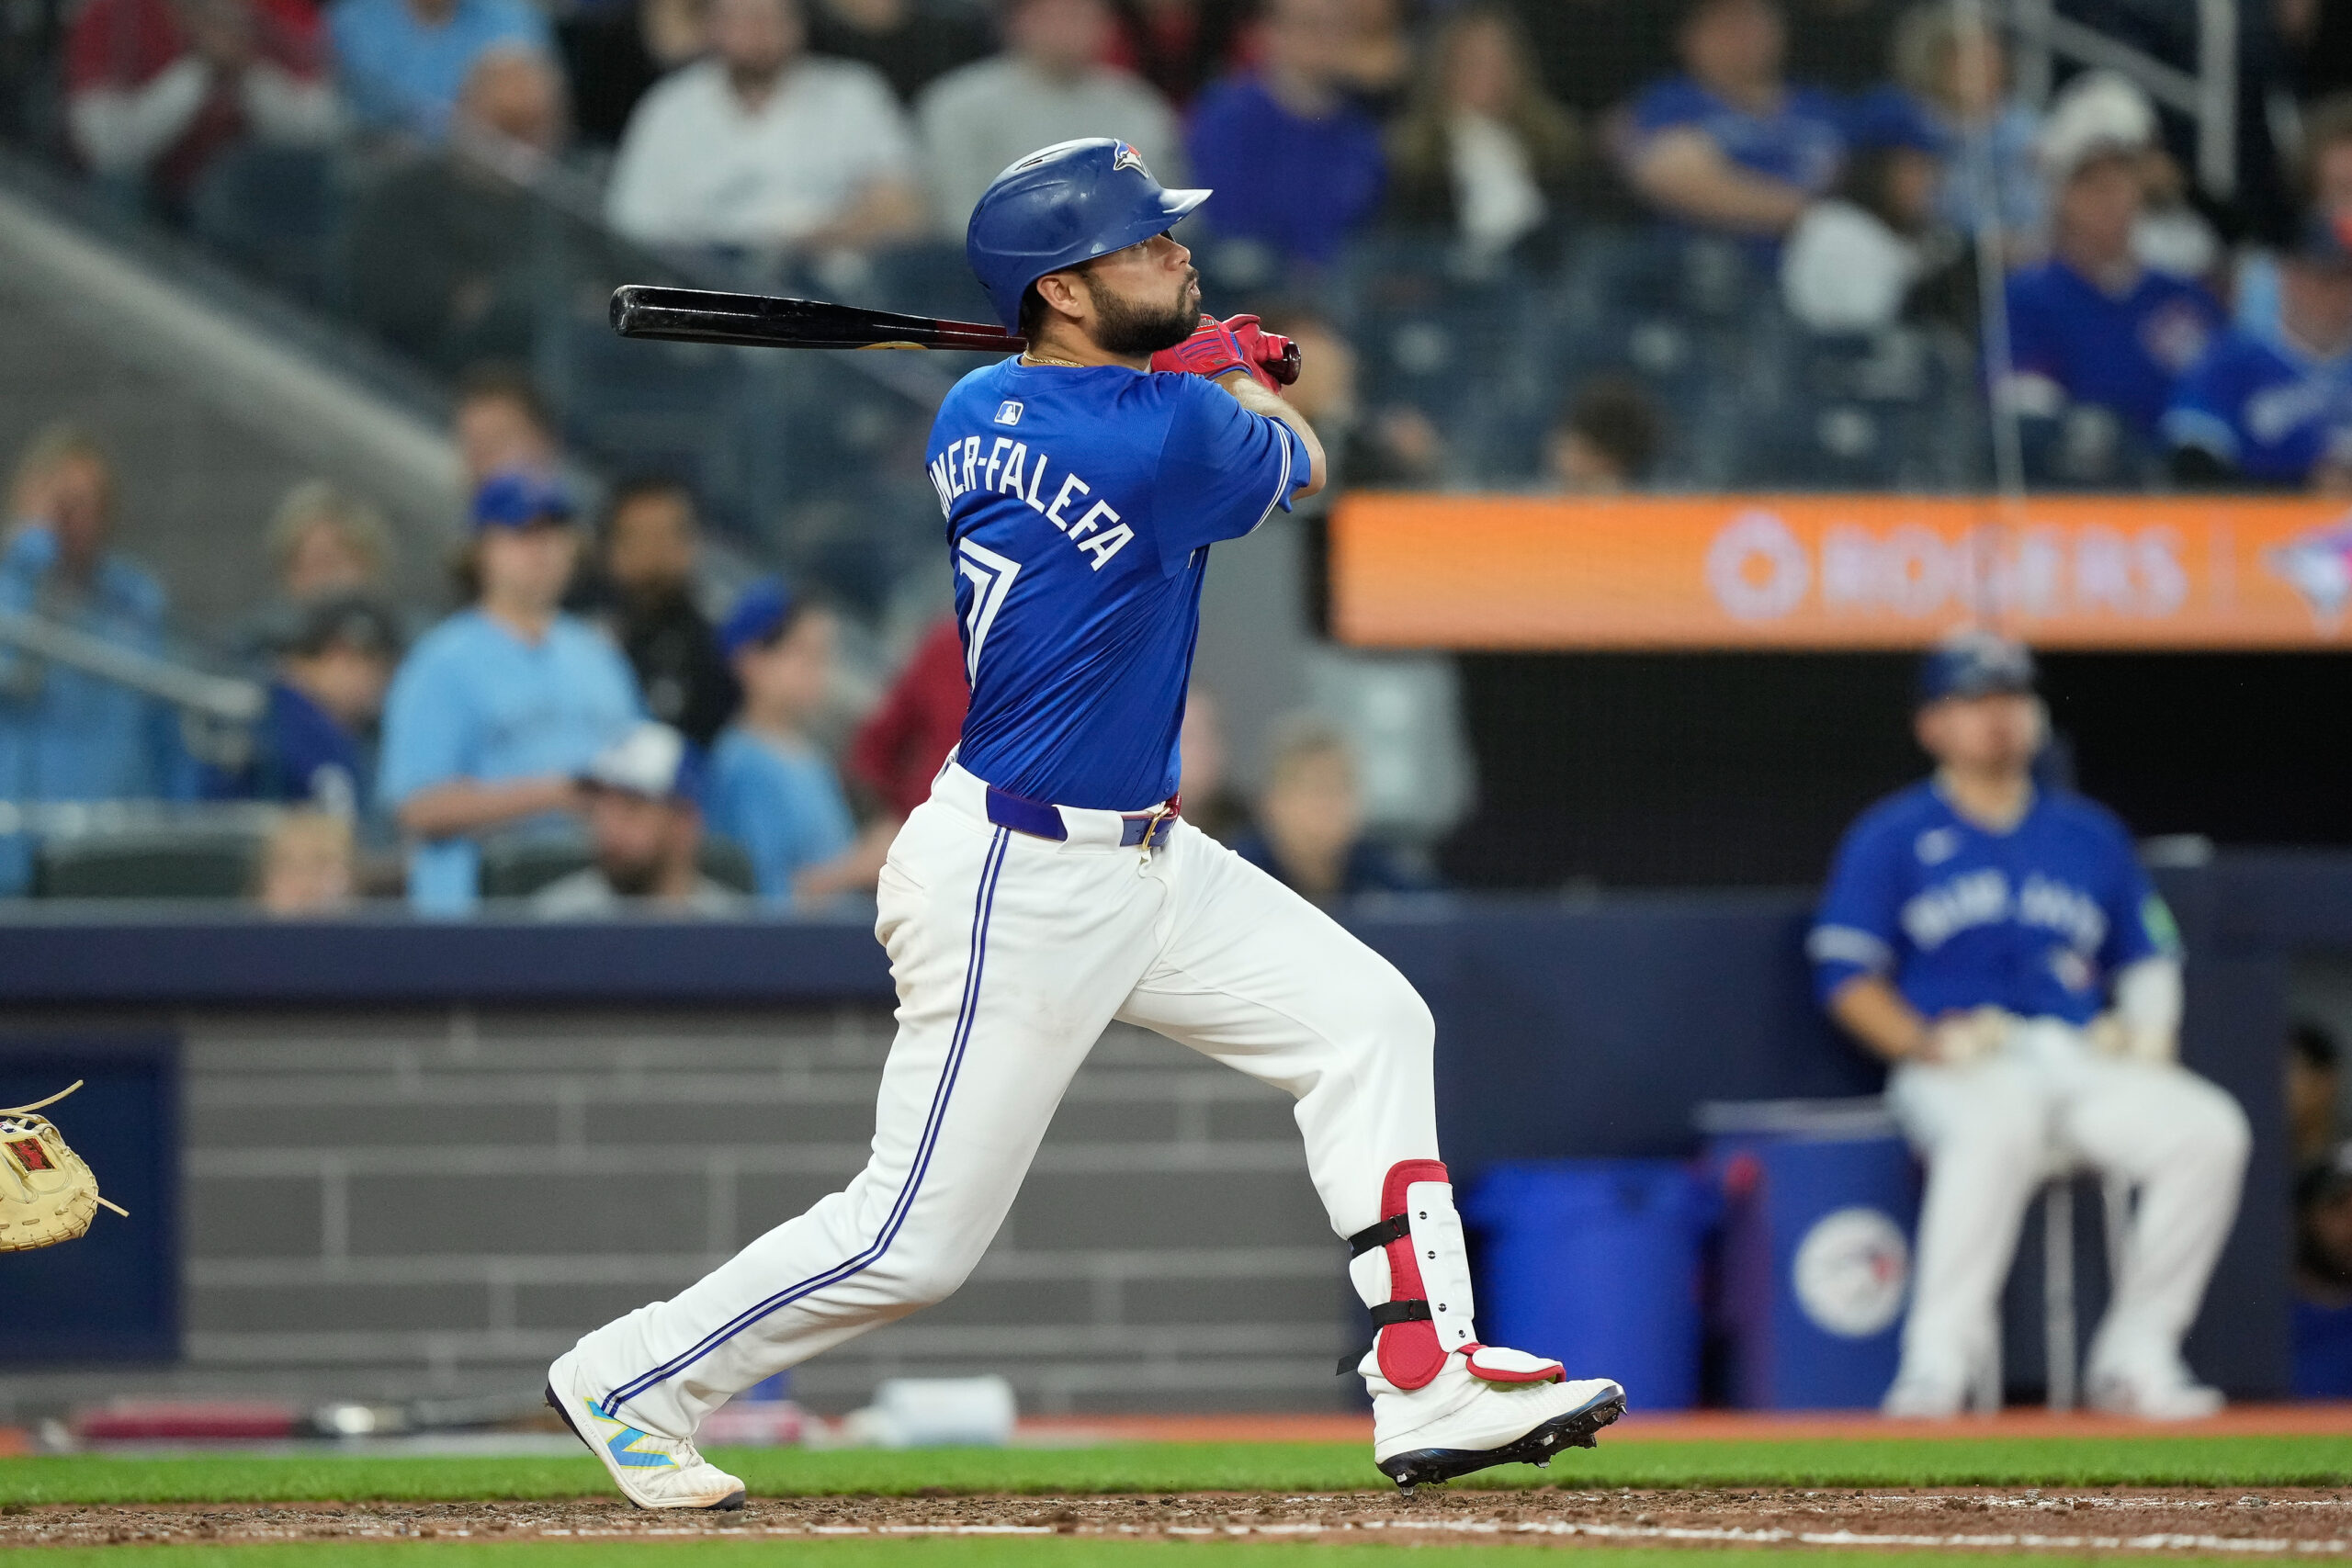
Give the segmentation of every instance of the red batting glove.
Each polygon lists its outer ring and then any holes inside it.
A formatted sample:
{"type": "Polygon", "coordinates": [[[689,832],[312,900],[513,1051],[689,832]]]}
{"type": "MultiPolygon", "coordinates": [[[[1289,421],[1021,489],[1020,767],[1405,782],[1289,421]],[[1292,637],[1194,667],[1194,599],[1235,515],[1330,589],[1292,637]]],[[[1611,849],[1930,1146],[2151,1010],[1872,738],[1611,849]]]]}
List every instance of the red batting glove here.
{"type": "MultiPolygon", "coordinates": [[[[1230,326],[1204,314],[1195,333],[1182,344],[1156,354],[1149,362],[1151,370],[1193,374],[1213,380],[1250,366],[1238,339],[1230,326]]],[[[1254,318],[1237,318],[1250,321],[1254,327],[1254,318]]]]}
{"type": "Polygon", "coordinates": [[[1250,374],[1270,390],[1276,391],[1297,379],[1298,368],[1294,357],[1295,346],[1292,339],[1262,331],[1256,316],[1236,316],[1223,323],[1233,332],[1244,355],[1250,374]]]}

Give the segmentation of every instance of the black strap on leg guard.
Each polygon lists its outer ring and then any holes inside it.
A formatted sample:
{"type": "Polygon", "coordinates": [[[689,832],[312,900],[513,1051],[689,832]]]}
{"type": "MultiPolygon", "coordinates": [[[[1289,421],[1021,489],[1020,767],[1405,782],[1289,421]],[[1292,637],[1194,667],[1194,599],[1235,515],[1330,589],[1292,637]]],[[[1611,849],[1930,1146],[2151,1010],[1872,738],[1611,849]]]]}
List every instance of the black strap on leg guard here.
{"type": "Polygon", "coordinates": [[[1410,1235],[1408,1218],[1402,1213],[1379,1222],[1346,1238],[1351,1258],[1398,1240],[1407,1239],[1410,1235]]]}
{"type": "MultiPolygon", "coordinates": [[[[1376,1345],[1379,1330],[1391,1325],[1419,1321],[1433,1321],[1433,1314],[1426,1299],[1390,1302],[1369,1309],[1376,1345]]],[[[1340,1358],[1334,1375],[1343,1375],[1353,1370],[1373,1346],[1369,1344],[1351,1354],[1340,1358]]]]}

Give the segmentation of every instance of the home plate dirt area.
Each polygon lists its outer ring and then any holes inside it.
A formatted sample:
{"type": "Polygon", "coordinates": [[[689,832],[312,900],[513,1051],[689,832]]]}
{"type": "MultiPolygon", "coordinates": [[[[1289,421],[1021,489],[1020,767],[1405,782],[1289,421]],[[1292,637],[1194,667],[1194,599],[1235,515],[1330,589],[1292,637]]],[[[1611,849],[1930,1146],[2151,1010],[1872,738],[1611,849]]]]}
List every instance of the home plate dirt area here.
{"type": "Polygon", "coordinates": [[[1375,1493],[1284,1496],[1242,1494],[1114,1496],[821,1497],[756,1501],[731,1514],[646,1514],[609,1502],[13,1506],[0,1517],[0,1547],[144,1542],[565,1539],[1059,1534],[1102,1538],[1311,1540],[1407,1543],[1517,1541],[1531,1546],[1585,1544],[1893,1549],[2172,1555],[2340,1556],[2352,1552],[2352,1494],[2304,1489],[1794,1489],[1448,1492],[1427,1488],[1411,1498],[1375,1493]]]}

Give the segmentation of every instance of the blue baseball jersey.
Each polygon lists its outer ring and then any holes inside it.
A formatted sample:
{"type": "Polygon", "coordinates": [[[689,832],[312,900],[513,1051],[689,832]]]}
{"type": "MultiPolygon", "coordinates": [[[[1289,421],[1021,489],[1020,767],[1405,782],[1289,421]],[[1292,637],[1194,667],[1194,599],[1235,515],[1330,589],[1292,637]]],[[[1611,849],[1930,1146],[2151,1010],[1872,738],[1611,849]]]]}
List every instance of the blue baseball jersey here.
{"type": "Polygon", "coordinates": [[[2062,262],[2053,260],[2012,275],[2007,288],[2013,368],[2018,373],[2042,376],[2062,388],[2071,400],[2110,408],[2144,436],[2154,434],[2178,378],[2205,354],[2225,321],[2222,307],[2207,290],[2193,282],[2153,271],[2143,272],[2131,291],[2112,295],[2062,262]]]}
{"type": "Polygon", "coordinates": [[[1177,791],[1179,741],[1208,546],[1249,534],[1309,480],[1309,456],[1283,423],[1246,410],[1222,388],[1190,374],[1140,373],[1123,367],[1029,367],[1013,358],[967,375],[944,399],[927,446],[927,470],[948,522],[957,613],[972,694],[956,758],[972,773],[1016,795],[1079,807],[1128,811],[1149,808],[1177,791]]]}
{"type": "Polygon", "coordinates": [[[2225,335],[2183,380],[2164,420],[2164,433],[2173,446],[2207,450],[2252,481],[2301,487],[2323,459],[2352,462],[2352,352],[2326,359],[2313,358],[2290,344],[2239,329],[2225,335]]]}
{"type": "Polygon", "coordinates": [[[1771,112],[1760,114],[1733,104],[1691,78],[1679,76],[1656,83],[1637,96],[1630,108],[1634,130],[1643,139],[1673,129],[1693,129],[1704,134],[1730,163],[1747,172],[1776,179],[1812,195],[1825,194],[1838,176],[1847,149],[1847,114],[1836,99],[1806,86],[1788,88],[1771,112]]]}
{"type": "Polygon", "coordinates": [[[1866,811],[1841,841],[1807,944],[1822,1001],[1865,973],[1884,976],[1927,1018],[1992,1004],[2022,1017],[2053,1017],[2080,1025],[2100,1012],[2112,976],[2133,962],[2178,950],[2172,919],[2143,872],[2128,832],[2111,812],[2069,793],[2041,793],[2018,825],[1996,833],[1962,818],[1930,780],[1896,793],[1866,811]]]}

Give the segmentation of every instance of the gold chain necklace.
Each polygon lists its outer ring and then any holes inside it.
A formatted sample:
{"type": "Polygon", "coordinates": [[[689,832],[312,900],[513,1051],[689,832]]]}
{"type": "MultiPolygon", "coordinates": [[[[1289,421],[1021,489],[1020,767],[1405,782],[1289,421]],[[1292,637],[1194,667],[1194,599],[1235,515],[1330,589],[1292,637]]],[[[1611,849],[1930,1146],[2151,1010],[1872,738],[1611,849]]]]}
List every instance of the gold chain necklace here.
{"type": "Polygon", "coordinates": [[[1078,363],[1056,356],[1040,354],[1035,351],[1024,351],[1021,356],[1022,363],[1035,367],[1051,365],[1075,368],[1087,367],[1078,363]]]}

